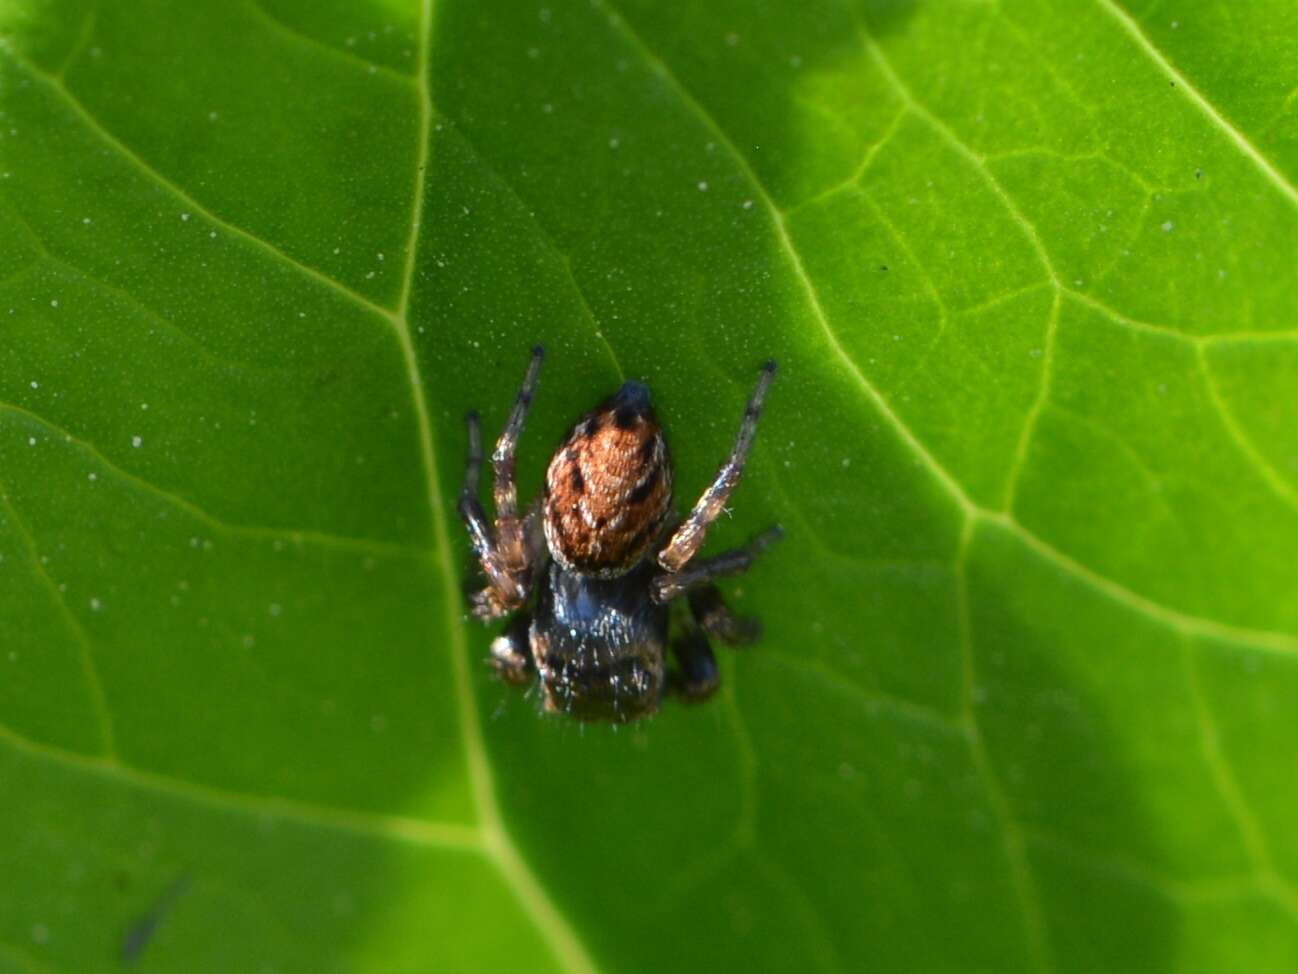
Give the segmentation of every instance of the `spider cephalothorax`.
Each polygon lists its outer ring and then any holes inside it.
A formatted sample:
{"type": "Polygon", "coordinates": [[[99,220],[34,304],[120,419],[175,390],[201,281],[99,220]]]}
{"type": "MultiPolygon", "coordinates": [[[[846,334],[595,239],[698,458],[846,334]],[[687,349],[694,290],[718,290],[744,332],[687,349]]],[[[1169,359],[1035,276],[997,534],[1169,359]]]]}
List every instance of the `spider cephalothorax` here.
{"type": "Polygon", "coordinates": [[[544,534],[552,557],[566,570],[605,579],[625,574],[638,562],[661,532],[671,509],[672,473],[667,446],[650,404],[649,390],[637,382],[627,382],[618,393],[576,424],[553,457],[547,471],[543,515],[544,534]]]}
{"type": "Polygon", "coordinates": [[[486,620],[517,613],[491,648],[491,663],[505,680],[523,684],[539,674],[545,708],[587,719],[633,720],[655,712],[665,690],[675,690],[688,699],[704,699],[717,688],[719,676],[707,636],[735,644],[753,641],[759,631],[755,622],[732,615],[713,580],[742,572],[780,532],[773,527],[742,548],[697,561],[691,561],[742,475],[763,401],[776,368],[772,361],[763,368],[731,453],[688,517],[672,529],[672,465],[646,386],[632,381],[574,425],[548,465],[544,496],[520,518],[514,481],[514,454],[537,383],[543,351],[537,347],[512,412],[492,455],[496,521],[490,524],[477,497],[482,457],[478,417],[469,413],[469,460],[459,507],[488,583],[474,598],[474,613],[486,620]],[[691,612],[674,639],[670,638],[670,604],[686,594],[691,612]],[[669,643],[678,666],[669,671],[664,660],[669,643]]]}

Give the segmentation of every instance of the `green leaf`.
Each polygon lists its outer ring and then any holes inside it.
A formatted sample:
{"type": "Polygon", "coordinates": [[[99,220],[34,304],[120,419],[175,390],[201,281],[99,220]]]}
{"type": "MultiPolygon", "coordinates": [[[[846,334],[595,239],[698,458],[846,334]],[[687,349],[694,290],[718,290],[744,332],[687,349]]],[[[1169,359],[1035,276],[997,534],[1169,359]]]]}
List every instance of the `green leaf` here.
{"type": "Polygon", "coordinates": [[[1298,861],[1290,748],[1298,733],[1298,296],[1298,15],[1288,3],[1009,0],[996,4],[847,0],[584,3],[0,0],[0,938],[0,971],[807,970],[1062,972],[1290,971],[1298,961],[1298,861]],[[760,646],[723,657],[719,698],[619,731],[540,716],[536,700],[492,681],[483,662],[491,632],[465,619],[470,555],[454,513],[470,406],[498,430],[535,341],[550,349],[519,467],[529,497],[564,427],[627,376],[649,381],[673,442],[680,507],[690,505],[727,449],[760,361],[781,361],[751,465],[710,551],[779,520],[789,536],[728,594],[767,626],[760,646]]]}

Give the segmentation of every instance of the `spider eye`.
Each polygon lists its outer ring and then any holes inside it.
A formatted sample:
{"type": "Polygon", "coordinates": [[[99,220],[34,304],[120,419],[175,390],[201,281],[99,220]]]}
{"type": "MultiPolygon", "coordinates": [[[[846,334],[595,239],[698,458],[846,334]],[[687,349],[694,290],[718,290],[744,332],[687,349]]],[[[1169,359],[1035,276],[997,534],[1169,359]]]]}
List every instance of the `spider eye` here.
{"type": "Polygon", "coordinates": [[[623,430],[633,430],[638,421],[652,418],[650,392],[647,386],[633,380],[627,380],[607,405],[612,412],[616,427],[623,430]]]}

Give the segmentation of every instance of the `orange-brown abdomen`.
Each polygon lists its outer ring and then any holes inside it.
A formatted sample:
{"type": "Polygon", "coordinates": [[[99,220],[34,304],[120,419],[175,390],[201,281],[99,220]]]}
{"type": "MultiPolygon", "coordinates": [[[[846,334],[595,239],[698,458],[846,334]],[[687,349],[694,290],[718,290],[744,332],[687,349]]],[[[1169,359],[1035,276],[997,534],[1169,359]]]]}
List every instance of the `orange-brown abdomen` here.
{"type": "Polygon", "coordinates": [[[671,507],[672,471],[666,444],[649,402],[649,389],[636,382],[626,382],[618,393],[576,424],[554,456],[547,471],[544,520],[546,539],[552,555],[565,570],[606,577],[623,574],[638,562],[661,531],[671,507]]]}

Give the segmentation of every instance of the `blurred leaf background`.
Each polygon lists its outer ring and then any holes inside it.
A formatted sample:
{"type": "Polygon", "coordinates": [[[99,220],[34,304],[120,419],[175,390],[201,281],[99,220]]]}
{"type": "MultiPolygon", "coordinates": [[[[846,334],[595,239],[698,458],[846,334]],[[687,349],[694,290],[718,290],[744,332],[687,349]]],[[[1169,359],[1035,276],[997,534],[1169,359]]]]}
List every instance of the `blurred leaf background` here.
{"type": "Polygon", "coordinates": [[[868,970],[881,972],[1292,971],[1298,963],[1293,742],[1298,735],[1298,294],[1298,10],[1284,1],[842,0],[657,3],[645,0],[0,1],[0,972],[868,970]],[[781,360],[753,462],[713,550],[780,520],[789,538],[729,592],[768,629],[761,646],[724,657],[720,697],[620,731],[551,719],[486,673],[488,631],[464,619],[469,554],[452,509],[465,447],[460,417],[477,406],[494,435],[536,341],[551,350],[523,449],[522,480],[530,493],[566,424],[628,376],[650,382],[673,443],[682,507],[705,485],[728,445],[759,362],[781,360]]]}

